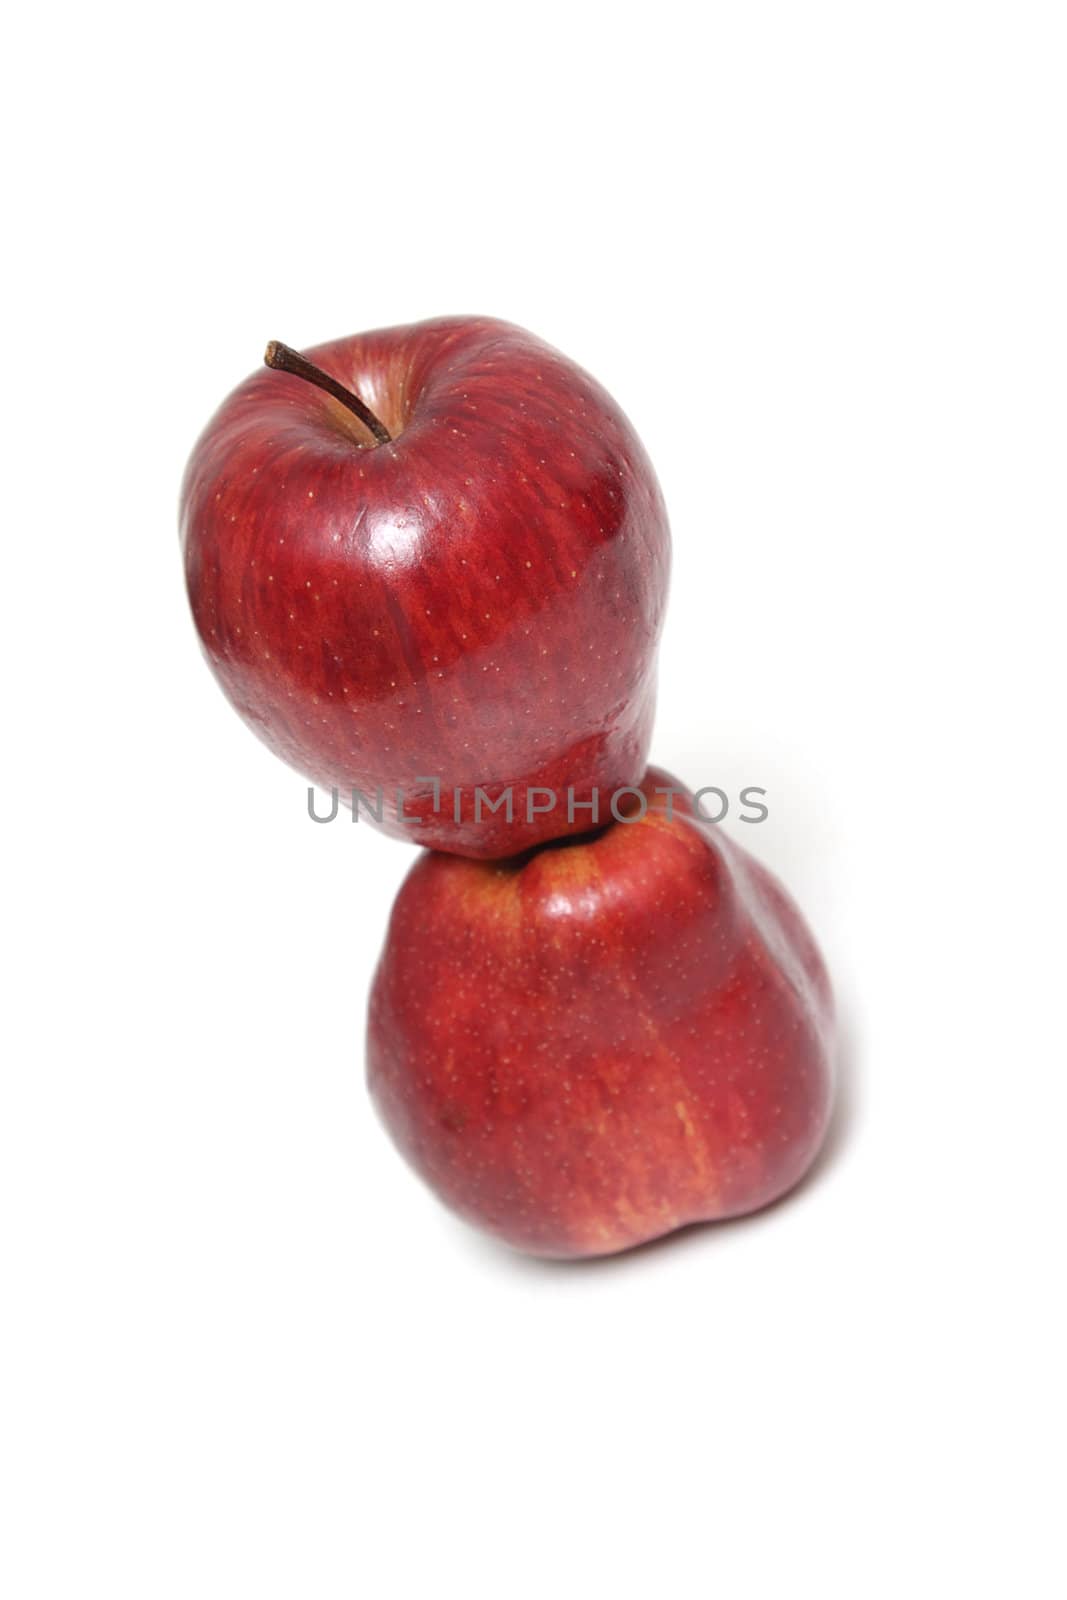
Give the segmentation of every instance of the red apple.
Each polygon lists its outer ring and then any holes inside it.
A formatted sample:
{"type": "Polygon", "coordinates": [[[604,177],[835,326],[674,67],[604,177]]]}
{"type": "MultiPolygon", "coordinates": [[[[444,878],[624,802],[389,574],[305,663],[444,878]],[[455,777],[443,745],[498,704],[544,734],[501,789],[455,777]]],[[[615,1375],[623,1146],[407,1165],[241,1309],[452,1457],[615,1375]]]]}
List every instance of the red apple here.
{"type": "Polygon", "coordinates": [[[235,389],[209,424],[191,455],[181,495],[182,540],[192,613],[209,661],[234,706],[271,749],[346,803],[359,790],[390,833],[463,856],[496,857],[589,826],[589,813],[566,805],[640,780],[653,718],[655,659],[667,588],[670,537],[661,496],[648,458],[625,416],[597,383],[563,356],[519,328],[486,318],[449,318],[345,338],[312,351],[313,367],[281,345],[267,354],[284,371],[262,370],[235,389]],[[478,786],[501,808],[494,813],[476,798],[478,786]],[[512,789],[512,823],[503,802],[512,789]]]}
{"type": "Polygon", "coordinates": [[[795,1185],[815,1157],[826,1128],[831,1098],[832,1005],[828,978],[809,931],[782,887],[737,844],[695,814],[691,798],[669,776],[650,768],[629,819],[594,836],[547,845],[516,860],[487,863],[429,854],[417,860],[398,895],[370,1000],[367,1071],[373,1099],[402,1153],[442,1200],[467,1219],[517,1247],[545,1256],[578,1257],[616,1252],[693,1222],[737,1216],[765,1205],[795,1185]]]}

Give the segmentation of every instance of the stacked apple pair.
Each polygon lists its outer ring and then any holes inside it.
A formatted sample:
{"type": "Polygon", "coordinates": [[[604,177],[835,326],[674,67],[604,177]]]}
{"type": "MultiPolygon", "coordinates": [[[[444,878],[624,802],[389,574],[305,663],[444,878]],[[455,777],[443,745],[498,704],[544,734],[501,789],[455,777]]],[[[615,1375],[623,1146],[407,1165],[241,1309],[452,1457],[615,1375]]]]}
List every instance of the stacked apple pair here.
{"type": "Polygon", "coordinates": [[[832,1009],[826,972],[803,920],[780,884],[701,813],[679,782],[646,766],[655,702],[655,662],[669,579],[669,530],[656,476],[633,429],[603,388],[561,355],[518,328],[489,319],[453,318],[343,339],[302,356],[282,345],[268,346],[267,367],[230,395],[195,446],[182,491],[182,536],[192,612],[208,659],[233,705],[276,753],[390,833],[425,846],[398,895],[371,995],[367,1050],[370,1089],[387,1128],[415,1170],[462,1216],[521,1248],[552,1257],[610,1254],[690,1223],[745,1214],[794,1186],[819,1150],[830,1108],[832,1009]]]}

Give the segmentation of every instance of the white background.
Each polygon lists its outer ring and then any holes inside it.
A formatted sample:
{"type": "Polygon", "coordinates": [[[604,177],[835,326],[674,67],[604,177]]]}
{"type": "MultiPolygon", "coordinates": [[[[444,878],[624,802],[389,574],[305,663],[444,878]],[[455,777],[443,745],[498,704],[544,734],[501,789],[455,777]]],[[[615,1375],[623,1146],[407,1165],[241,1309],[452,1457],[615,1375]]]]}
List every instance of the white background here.
{"type": "Polygon", "coordinates": [[[1065,1120],[1062,685],[1065,400],[1064,11],[1057,4],[557,5],[192,5],[24,8],[5,52],[4,534],[6,1028],[0,1155],[3,1592],[13,1600],[333,1597],[946,1596],[1063,1594],[1062,1171],[1065,1120]],[[273,336],[301,346],[366,327],[468,310],[524,323],[591,369],[622,401],[658,465],[677,547],[654,756],[689,782],[767,786],[771,820],[733,831],[786,878],[811,917],[835,974],[843,1016],[843,1104],[826,1159],[799,1194],[769,1214],[595,1266],[546,1266],[509,1254],[452,1220],[404,1169],[374,1119],[361,1082],[364,997],[392,896],[414,853],[361,827],[309,823],[303,779],[277,763],[232,714],[201,660],[185,608],[174,517],[180,472],[198,429],[273,336]]]}

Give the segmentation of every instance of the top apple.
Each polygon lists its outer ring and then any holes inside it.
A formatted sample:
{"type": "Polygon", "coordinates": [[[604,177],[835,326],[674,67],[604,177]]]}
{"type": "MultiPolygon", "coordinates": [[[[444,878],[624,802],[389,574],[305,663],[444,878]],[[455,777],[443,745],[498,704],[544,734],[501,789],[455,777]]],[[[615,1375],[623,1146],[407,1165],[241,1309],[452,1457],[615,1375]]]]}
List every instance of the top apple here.
{"type": "Polygon", "coordinates": [[[448,318],[358,335],[307,352],[313,365],[370,409],[377,433],[340,399],[289,371],[262,370],[237,387],[211,420],[192,453],[181,493],[181,530],[190,603],[207,658],[236,709],[274,751],[347,804],[358,790],[361,817],[379,812],[385,831],[437,849],[479,858],[502,857],[591,825],[590,796],[598,789],[602,816],[612,793],[643,778],[654,710],[656,654],[669,571],[669,527],[653,469],[630,424],[606,392],[568,359],[519,328],[488,318],[448,318]]]}

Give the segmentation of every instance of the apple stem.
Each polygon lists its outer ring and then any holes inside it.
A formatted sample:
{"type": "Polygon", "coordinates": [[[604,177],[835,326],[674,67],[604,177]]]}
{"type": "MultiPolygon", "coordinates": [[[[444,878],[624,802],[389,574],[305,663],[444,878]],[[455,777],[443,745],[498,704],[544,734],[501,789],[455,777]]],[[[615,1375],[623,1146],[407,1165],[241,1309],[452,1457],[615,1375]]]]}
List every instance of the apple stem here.
{"type": "Polygon", "coordinates": [[[371,432],[379,444],[389,444],[392,436],[361,398],[309,361],[297,351],[279,341],[271,341],[267,346],[264,357],[265,364],[272,369],[297,376],[318,387],[335,398],[355,415],[371,432]]]}

